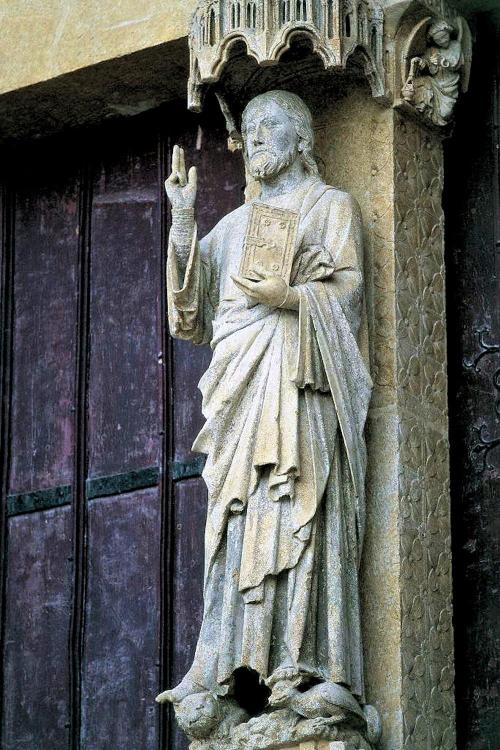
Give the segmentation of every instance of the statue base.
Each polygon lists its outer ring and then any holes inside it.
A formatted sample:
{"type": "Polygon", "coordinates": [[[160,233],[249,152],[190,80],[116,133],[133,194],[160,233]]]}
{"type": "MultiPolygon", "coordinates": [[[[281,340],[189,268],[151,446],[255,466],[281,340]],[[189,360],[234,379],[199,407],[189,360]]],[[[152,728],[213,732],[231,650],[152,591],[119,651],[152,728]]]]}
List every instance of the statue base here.
{"type": "Polygon", "coordinates": [[[273,748],[283,748],[283,750],[341,750],[373,750],[373,745],[368,742],[363,733],[343,723],[339,723],[327,718],[305,719],[290,710],[284,709],[252,718],[247,721],[232,728],[226,734],[214,733],[209,739],[192,741],[189,750],[269,750],[273,748]]]}

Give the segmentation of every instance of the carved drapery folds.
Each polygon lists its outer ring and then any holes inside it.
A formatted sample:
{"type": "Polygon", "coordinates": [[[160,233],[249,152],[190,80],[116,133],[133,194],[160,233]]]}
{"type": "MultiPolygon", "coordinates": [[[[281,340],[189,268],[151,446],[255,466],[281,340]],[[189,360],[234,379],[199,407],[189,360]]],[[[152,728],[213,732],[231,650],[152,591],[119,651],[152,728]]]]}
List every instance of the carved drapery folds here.
{"type": "MultiPolygon", "coordinates": [[[[361,52],[372,93],[387,110],[380,109],[379,159],[384,157],[382,171],[373,158],[372,183],[358,187],[365,223],[370,200],[376,207],[371,231],[377,280],[373,292],[373,307],[380,320],[373,325],[372,375],[391,395],[387,402],[373,402],[372,411],[394,408],[395,451],[390,468],[398,478],[394,501],[398,519],[394,545],[398,562],[398,579],[390,594],[398,602],[395,644],[401,682],[394,689],[398,696],[394,702],[380,681],[370,698],[382,711],[385,725],[380,747],[453,749],[455,744],[452,606],[448,440],[443,218],[441,204],[443,181],[442,138],[448,136],[458,95],[467,90],[471,61],[471,36],[468,24],[442,0],[419,0],[383,10],[371,0],[201,0],[193,18],[190,39],[191,65],[189,108],[201,109],[203,86],[219,80],[233,43],[241,41],[260,66],[276,63],[298,34],[308,37],[326,69],[344,70],[351,55],[361,52]],[[380,185],[387,187],[387,200],[380,198],[380,185]],[[363,203],[365,193],[371,195],[367,204],[363,203]]],[[[220,99],[230,134],[238,137],[236,124],[223,99],[220,99]]],[[[251,733],[262,727],[250,723],[238,731],[251,733]]],[[[357,170],[358,151],[352,159],[345,171],[357,170]]],[[[374,509],[378,501],[376,486],[369,488],[374,509]]],[[[346,121],[360,110],[346,108],[346,121]]]]}
{"type": "Polygon", "coordinates": [[[201,0],[193,16],[190,34],[190,75],[188,87],[188,107],[197,112],[201,107],[203,86],[218,80],[233,44],[239,41],[244,42],[250,55],[261,65],[269,65],[278,61],[283,52],[288,49],[294,38],[299,35],[307,38],[327,69],[345,69],[349,57],[356,51],[361,58],[374,97],[384,96],[383,37],[383,12],[380,6],[373,0],[201,0]]]}
{"type": "Polygon", "coordinates": [[[471,67],[472,45],[470,29],[465,19],[459,16],[443,3],[438,10],[433,2],[409,10],[402,22],[396,38],[398,51],[396,58],[396,78],[395,82],[396,106],[421,118],[424,123],[431,126],[444,127],[451,121],[458,95],[467,91],[471,67]]]}

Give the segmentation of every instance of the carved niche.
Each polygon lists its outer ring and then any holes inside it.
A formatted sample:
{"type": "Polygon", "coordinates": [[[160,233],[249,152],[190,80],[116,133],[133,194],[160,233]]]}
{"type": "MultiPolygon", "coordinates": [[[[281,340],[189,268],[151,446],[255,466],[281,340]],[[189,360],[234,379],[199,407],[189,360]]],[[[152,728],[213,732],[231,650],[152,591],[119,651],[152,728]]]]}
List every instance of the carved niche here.
{"type": "Polygon", "coordinates": [[[430,126],[444,127],[451,121],[458,95],[467,91],[470,73],[472,50],[472,41],[469,26],[464,19],[443,6],[442,13],[431,15],[423,11],[403,21],[398,35],[400,48],[399,59],[399,81],[396,81],[396,89],[400,98],[396,97],[396,106],[416,115],[430,126]]]}
{"type": "Polygon", "coordinates": [[[360,55],[374,97],[381,97],[385,94],[383,56],[383,35],[384,15],[381,7],[372,0],[200,0],[192,19],[189,39],[190,47],[190,74],[188,86],[188,108],[194,111],[201,110],[203,86],[218,81],[233,44],[243,41],[249,53],[261,65],[270,65],[277,62],[282,54],[289,48],[294,38],[300,36],[307,38],[327,69],[343,69],[354,51],[360,55]]]}

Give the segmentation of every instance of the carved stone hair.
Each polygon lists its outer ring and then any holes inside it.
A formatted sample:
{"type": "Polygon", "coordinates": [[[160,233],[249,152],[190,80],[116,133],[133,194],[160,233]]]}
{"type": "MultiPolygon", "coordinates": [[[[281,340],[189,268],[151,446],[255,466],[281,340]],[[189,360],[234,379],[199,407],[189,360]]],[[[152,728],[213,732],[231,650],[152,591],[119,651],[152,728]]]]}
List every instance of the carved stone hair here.
{"type": "Polygon", "coordinates": [[[242,117],[242,134],[245,135],[245,119],[249,110],[259,105],[264,105],[271,100],[285,111],[294,124],[300,143],[300,155],[306,172],[312,175],[318,175],[318,168],[313,154],[314,144],[314,133],[312,123],[312,116],[310,110],[300,97],[293,93],[280,90],[273,90],[256,96],[245,107],[242,117]]]}
{"type": "Polygon", "coordinates": [[[455,29],[453,25],[443,19],[438,19],[431,24],[427,32],[428,39],[432,39],[435,34],[444,31],[448,32],[451,36],[455,31],[455,29]]]}

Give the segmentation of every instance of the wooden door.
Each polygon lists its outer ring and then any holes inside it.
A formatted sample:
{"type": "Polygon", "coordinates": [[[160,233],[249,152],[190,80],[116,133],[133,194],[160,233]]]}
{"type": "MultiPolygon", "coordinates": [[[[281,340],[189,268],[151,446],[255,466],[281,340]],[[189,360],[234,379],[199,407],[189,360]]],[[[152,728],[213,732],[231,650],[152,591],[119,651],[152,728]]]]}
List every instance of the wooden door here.
{"type": "Polygon", "coordinates": [[[457,721],[457,747],[461,750],[497,750],[500,736],[500,698],[498,690],[498,672],[500,656],[500,601],[498,590],[500,571],[500,239],[500,34],[491,14],[478,17],[470,89],[459,103],[455,133],[445,147],[445,197],[447,269],[447,314],[450,423],[452,522],[457,721]]]}
{"type": "Polygon", "coordinates": [[[1,352],[2,630],[2,748],[13,750],[29,747],[38,750],[97,750],[181,748],[185,740],[173,729],[168,713],[153,702],[157,691],[175,683],[189,666],[200,623],[205,496],[200,459],[189,450],[202,421],[196,385],[209,360],[210,350],[171,340],[166,332],[164,274],[168,213],[162,188],[172,143],[180,142],[200,174],[198,224],[202,236],[221,216],[242,203],[243,171],[240,157],[227,153],[226,136],[216,109],[201,117],[189,116],[179,104],[137,118],[9,150],[2,162],[1,324],[3,332],[1,352]]]}

